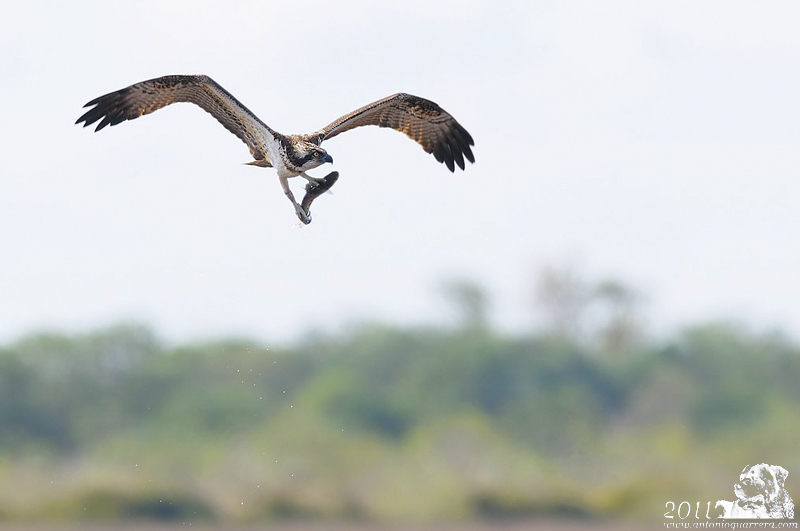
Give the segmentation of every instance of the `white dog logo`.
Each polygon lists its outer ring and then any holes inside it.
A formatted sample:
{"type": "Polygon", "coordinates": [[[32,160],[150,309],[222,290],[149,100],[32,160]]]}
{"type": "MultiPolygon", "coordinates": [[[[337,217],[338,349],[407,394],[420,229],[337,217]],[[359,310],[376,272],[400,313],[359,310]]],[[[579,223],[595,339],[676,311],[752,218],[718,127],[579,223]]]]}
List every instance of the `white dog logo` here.
{"type": "Polygon", "coordinates": [[[737,497],[735,501],[718,500],[715,507],[722,507],[723,513],[719,518],[756,518],[789,519],[794,517],[794,506],[793,501],[784,487],[784,483],[788,473],[784,468],[763,463],[745,467],[740,476],[739,483],[734,485],[734,491],[737,497]]]}

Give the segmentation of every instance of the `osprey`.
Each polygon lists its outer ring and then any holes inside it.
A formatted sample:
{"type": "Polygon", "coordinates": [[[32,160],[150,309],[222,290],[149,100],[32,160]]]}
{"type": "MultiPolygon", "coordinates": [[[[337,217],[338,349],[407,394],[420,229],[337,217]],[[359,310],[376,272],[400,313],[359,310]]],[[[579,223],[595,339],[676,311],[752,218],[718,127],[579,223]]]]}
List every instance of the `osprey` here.
{"type": "Polygon", "coordinates": [[[101,120],[94,131],[145,115],[176,102],[188,102],[196,104],[209,113],[247,145],[254,160],[246,164],[275,168],[284,192],[293,205],[296,214],[302,223],[307,224],[311,221],[310,206],[314,199],[330,188],[338,177],[338,172],[332,172],[323,178],[312,177],[305,172],[327,163],[333,163],[333,158],[320,146],[323,141],[356,127],[371,125],[391,128],[401,132],[421,145],[423,149],[454,172],[456,165],[463,170],[465,166],[464,159],[475,162],[470,146],[475,145],[469,133],[448,113],[432,101],[405,93],[399,93],[369,104],[339,118],[320,130],[309,134],[284,135],[270,128],[210,77],[203,75],[171,75],[140,82],[90,101],[83,107],[92,107],[77,120],[76,124],[83,122],[84,127],[101,120]],[[306,194],[300,205],[295,199],[287,179],[300,176],[307,180],[306,194]]]}

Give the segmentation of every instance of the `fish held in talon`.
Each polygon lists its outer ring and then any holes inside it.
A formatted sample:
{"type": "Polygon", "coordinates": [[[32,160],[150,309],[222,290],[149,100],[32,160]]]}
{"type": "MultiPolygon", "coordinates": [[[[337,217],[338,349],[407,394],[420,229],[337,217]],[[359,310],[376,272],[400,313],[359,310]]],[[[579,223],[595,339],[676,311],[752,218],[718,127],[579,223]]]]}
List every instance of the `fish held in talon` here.
{"type": "Polygon", "coordinates": [[[325,193],[332,187],[339,178],[339,174],[337,171],[333,171],[319,181],[309,182],[306,186],[306,193],[301,203],[302,208],[310,219],[310,208],[312,203],[316,198],[325,193]]]}

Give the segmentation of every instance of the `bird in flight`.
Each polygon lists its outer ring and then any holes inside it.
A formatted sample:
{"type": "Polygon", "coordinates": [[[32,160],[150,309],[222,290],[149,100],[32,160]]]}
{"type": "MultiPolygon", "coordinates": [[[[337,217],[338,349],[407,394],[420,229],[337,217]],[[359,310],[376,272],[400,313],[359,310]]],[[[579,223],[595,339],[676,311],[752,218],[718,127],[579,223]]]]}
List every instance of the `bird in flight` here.
{"type": "Polygon", "coordinates": [[[399,93],[369,104],[339,118],[318,131],[308,134],[284,135],[270,128],[214,80],[205,75],[170,75],[137,83],[89,101],[84,107],[91,107],[75,123],[87,126],[101,120],[94,131],[140,117],[176,102],[194,103],[209,113],[247,145],[254,160],[246,164],[275,168],[285,195],[291,202],[300,221],[305,224],[311,223],[310,206],[314,199],[330,188],[338,178],[338,172],[332,172],[323,178],[309,176],[307,172],[324,164],[333,162],[333,158],[320,146],[323,141],[356,127],[371,125],[390,128],[402,132],[454,172],[456,165],[463,170],[465,166],[465,159],[472,163],[474,158],[471,148],[474,144],[472,137],[453,117],[432,101],[414,95],[399,93]],[[288,178],[300,176],[308,181],[303,200],[298,204],[290,188],[288,178]]]}

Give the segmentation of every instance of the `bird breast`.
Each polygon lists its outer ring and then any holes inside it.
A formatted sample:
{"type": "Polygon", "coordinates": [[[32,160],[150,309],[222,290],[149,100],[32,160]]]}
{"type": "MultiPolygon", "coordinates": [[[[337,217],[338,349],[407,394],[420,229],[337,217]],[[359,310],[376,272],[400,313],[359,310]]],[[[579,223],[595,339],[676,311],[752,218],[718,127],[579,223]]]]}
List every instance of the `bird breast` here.
{"type": "Polygon", "coordinates": [[[266,149],[273,166],[280,177],[293,177],[299,175],[299,172],[290,169],[286,164],[286,154],[284,149],[280,142],[276,139],[271,137],[266,139],[266,149]]]}

